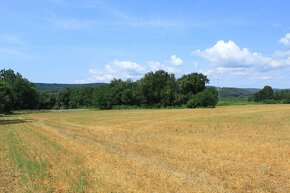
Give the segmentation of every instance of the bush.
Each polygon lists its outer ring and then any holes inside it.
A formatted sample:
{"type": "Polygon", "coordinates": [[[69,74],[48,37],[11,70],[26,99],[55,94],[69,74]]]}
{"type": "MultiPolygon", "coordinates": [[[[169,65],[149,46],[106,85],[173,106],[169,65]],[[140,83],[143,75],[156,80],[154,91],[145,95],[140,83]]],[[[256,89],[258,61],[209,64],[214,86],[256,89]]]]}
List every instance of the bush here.
{"type": "Polygon", "coordinates": [[[274,92],[272,88],[273,87],[268,86],[264,86],[264,88],[253,95],[254,96],[249,97],[249,100],[252,100],[256,102],[262,102],[267,103],[271,101],[271,99],[272,101],[274,96],[274,92]]]}
{"type": "Polygon", "coordinates": [[[263,100],[262,103],[267,104],[277,104],[282,102],[272,99],[267,99],[269,100],[263,100]]]}
{"type": "Polygon", "coordinates": [[[279,102],[282,104],[290,104],[290,99],[286,98],[288,99],[283,99],[279,102]]]}
{"type": "Polygon", "coordinates": [[[203,91],[198,93],[191,98],[187,103],[187,107],[190,108],[210,107],[214,108],[216,105],[218,101],[218,91],[214,88],[208,88],[203,91]]]}

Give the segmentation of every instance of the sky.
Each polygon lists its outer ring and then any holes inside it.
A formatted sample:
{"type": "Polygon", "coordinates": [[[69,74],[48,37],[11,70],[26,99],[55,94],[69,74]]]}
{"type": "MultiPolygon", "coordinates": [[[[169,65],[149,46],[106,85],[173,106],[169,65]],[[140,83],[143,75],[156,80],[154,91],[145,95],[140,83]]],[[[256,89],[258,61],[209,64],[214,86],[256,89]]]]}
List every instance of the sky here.
{"type": "Polygon", "coordinates": [[[210,80],[210,85],[225,87],[260,88],[265,85],[269,85],[275,88],[290,88],[290,27],[289,0],[153,0],[81,0],[15,0],[11,1],[0,0],[0,69],[6,69],[11,68],[33,82],[52,83],[82,83],[109,82],[114,78],[139,80],[148,71],[164,70],[175,74],[177,78],[189,73],[198,72],[207,75],[210,80]]]}

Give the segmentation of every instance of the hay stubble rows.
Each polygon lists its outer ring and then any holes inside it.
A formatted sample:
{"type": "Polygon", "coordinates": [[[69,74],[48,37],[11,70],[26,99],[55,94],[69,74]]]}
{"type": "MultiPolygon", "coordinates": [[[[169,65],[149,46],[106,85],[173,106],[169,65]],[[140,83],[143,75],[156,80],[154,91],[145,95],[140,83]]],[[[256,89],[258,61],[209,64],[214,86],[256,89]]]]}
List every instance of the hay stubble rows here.
{"type": "Polygon", "coordinates": [[[222,107],[214,109],[145,110],[92,111],[94,110],[50,112],[13,115],[9,117],[0,117],[0,170],[1,174],[0,185],[0,192],[147,192],[288,192],[290,184],[290,105],[251,105],[243,106],[222,107]]]}

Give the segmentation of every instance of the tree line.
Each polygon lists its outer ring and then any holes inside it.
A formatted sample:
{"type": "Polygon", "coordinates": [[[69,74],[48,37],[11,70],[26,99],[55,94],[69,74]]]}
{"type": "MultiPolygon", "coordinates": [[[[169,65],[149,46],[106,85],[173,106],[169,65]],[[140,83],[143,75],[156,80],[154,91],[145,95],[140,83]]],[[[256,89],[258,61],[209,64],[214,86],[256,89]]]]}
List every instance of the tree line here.
{"type": "Polygon", "coordinates": [[[290,90],[280,90],[274,91],[271,86],[263,86],[265,87],[261,90],[257,92],[248,98],[249,101],[259,102],[271,104],[281,103],[282,104],[290,104],[290,90]]]}
{"type": "Polygon", "coordinates": [[[185,107],[189,108],[208,107],[215,107],[218,101],[218,91],[214,88],[206,88],[206,84],[210,83],[206,75],[199,73],[193,73],[185,75],[177,79],[174,74],[161,70],[154,72],[149,72],[140,79],[136,81],[128,80],[114,79],[108,84],[104,84],[94,87],[67,88],[57,93],[47,92],[41,92],[37,90],[33,84],[19,74],[10,69],[8,70],[4,69],[0,71],[0,113],[9,113],[14,110],[29,109],[41,109],[96,108],[101,109],[124,108],[170,108],[185,107]]]}

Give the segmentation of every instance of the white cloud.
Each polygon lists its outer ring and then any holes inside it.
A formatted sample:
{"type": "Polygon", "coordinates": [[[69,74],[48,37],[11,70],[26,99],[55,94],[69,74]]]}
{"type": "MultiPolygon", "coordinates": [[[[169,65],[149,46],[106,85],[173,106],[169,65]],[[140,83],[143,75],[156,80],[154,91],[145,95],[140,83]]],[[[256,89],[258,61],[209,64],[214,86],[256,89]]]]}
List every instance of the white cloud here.
{"type": "Polygon", "coordinates": [[[273,56],[273,60],[274,60],[281,66],[290,66],[290,51],[278,51],[274,52],[273,56]]]}
{"type": "Polygon", "coordinates": [[[213,76],[214,74],[214,70],[212,69],[205,69],[207,70],[203,69],[199,69],[198,72],[203,74],[207,76],[213,76]]]}
{"type": "Polygon", "coordinates": [[[148,64],[148,71],[154,71],[154,72],[159,70],[163,70],[170,73],[178,73],[179,71],[176,67],[168,65],[162,64],[161,62],[157,61],[149,61],[148,64]]]}
{"type": "Polygon", "coordinates": [[[272,57],[268,57],[256,52],[251,52],[246,48],[240,48],[235,42],[231,41],[226,42],[222,40],[217,42],[214,46],[203,51],[199,50],[194,51],[193,54],[201,57],[211,62],[218,67],[227,68],[232,71],[235,68],[241,69],[254,68],[258,70],[268,70],[280,67],[290,66],[290,57],[287,58],[287,56],[290,56],[288,52],[276,52],[272,57]]]}
{"type": "Polygon", "coordinates": [[[110,66],[116,66],[118,68],[126,70],[140,72],[144,72],[145,69],[143,67],[136,63],[131,61],[124,61],[114,60],[110,66]]]}
{"type": "Polygon", "coordinates": [[[91,80],[103,82],[108,82],[117,77],[116,76],[114,73],[108,72],[99,71],[94,69],[89,69],[89,73],[91,76],[91,80]]]}
{"type": "Polygon", "coordinates": [[[179,66],[183,64],[183,60],[175,55],[172,55],[170,58],[170,63],[173,65],[179,66]]]}
{"type": "Polygon", "coordinates": [[[284,37],[279,40],[279,42],[285,46],[290,46],[290,33],[287,33],[284,37]]]}
{"type": "Polygon", "coordinates": [[[110,62],[103,67],[105,68],[101,70],[99,69],[89,69],[89,78],[88,78],[84,80],[77,80],[74,82],[78,83],[82,83],[103,82],[109,82],[113,79],[116,78],[125,80],[127,79],[131,79],[135,80],[139,79],[146,73],[152,71],[154,72],[159,70],[163,70],[167,72],[176,74],[180,74],[180,69],[177,67],[180,67],[183,61],[175,55],[172,55],[171,58],[174,62],[175,63],[169,62],[167,62],[163,63],[159,61],[153,61],[155,60],[148,61],[146,65],[141,65],[135,62],[127,60],[120,60],[116,59],[110,62]]]}
{"type": "Polygon", "coordinates": [[[145,69],[137,63],[131,61],[123,60],[125,61],[115,59],[115,60],[106,65],[104,69],[103,70],[93,69],[89,69],[89,78],[88,78],[84,80],[77,80],[74,82],[78,83],[82,83],[103,82],[109,82],[113,79],[115,78],[119,78],[124,80],[129,79],[136,79],[140,78],[143,73],[144,75],[145,69]]]}
{"type": "Polygon", "coordinates": [[[180,72],[178,68],[179,67],[183,64],[183,63],[182,59],[176,56],[177,55],[172,55],[169,62],[162,63],[159,61],[148,61],[147,67],[148,65],[147,71],[154,71],[163,70],[170,73],[178,73],[180,72]]]}
{"type": "Polygon", "coordinates": [[[166,66],[165,65],[158,61],[149,61],[148,64],[150,70],[152,71],[165,70],[166,66]]]}

